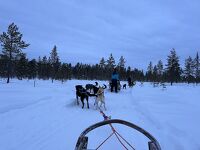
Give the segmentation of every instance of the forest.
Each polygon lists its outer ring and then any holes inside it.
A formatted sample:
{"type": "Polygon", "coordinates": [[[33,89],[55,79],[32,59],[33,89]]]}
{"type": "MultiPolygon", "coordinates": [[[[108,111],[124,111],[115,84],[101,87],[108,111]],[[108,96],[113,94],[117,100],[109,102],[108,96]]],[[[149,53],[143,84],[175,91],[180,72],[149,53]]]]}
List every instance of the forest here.
{"type": "Polygon", "coordinates": [[[120,76],[120,80],[127,80],[128,77],[131,77],[133,81],[150,82],[169,82],[172,84],[175,82],[200,83],[200,65],[198,51],[194,57],[189,56],[185,59],[185,63],[183,68],[180,67],[179,57],[176,52],[174,48],[171,49],[169,54],[166,59],[167,63],[163,65],[163,61],[159,60],[155,66],[154,64],[150,61],[147,67],[146,71],[137,68],[133,68],[130,66],[126,67],[126,60],[122,55],[117,62],[112,53],[111,53],[107,61],[104,57],[100,58],[99,63],[95,64],[85,64],[78,61],[74,66],[70,63],[61,61],[58,54],[58,50],[55,44],[50,51],[49,55],[45,56],[41,56],[36,59],[29,59],[23,51],[26,48],[31,45],[22,40],[23,34],[20,32],[18,27],[12,22],[8,27],[7,31],[0,34],[0,42],[1,46],[0,59],[0,77],[7,79],[7,83],[9,83],[11,78],[18,78],[19,80],[26,79],[35,79],[52,80],[52,82],[55,80],[59,80],[63,82],[66,80],[74,79],[95,80],[110,80],[113,69],[116,67],[120,76]]]}

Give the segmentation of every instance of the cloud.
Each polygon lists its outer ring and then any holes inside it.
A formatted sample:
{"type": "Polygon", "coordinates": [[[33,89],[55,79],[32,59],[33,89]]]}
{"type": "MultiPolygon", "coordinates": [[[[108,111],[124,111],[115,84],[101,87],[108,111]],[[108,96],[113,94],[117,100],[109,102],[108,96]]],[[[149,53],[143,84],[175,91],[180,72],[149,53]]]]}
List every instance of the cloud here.
{"type": "Polygon", "coordinates": [[[72,62],[98,63],[101,57],[108,58],[111,52],[117,59],[122,55],[126,58],[127,64],[133,67],[146,68],[150,60],[156,62],[160,59],[165,59],[172,48],[176,49],[183,61],[189,55],[194,56],[200,48],[199,38],[200,40],[200,22],[198,18],[200,18],[200,11],[198,7],[200,2],[196,0],[189,1],[183,0],[174,1],[170,0],[163,1],[155,0],[144,1],[128,0],[118,1],[120,0],[67,0],[41,1],[37,0],[33,1],[20,0],[16,1],[12,0],[6,0],[0,6],[0,32],[5,31],[7,27],[11,22],[15,22],[23,33],[25,41],[29,42],[31,45],[26,51],[31,58],[49,54],[53,46],[57,45],[60,56],[63,61],[72,62]]]}

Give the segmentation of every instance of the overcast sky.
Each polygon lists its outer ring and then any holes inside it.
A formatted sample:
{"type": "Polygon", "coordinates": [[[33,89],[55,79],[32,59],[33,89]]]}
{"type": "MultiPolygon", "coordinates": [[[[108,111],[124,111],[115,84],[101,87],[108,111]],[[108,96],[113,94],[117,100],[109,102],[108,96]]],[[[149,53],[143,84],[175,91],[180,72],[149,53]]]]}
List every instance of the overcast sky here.
{"type": "Polygon", "coordinates": [[[98,62],[103,57],[107,60],[111,52],[118,63],[121,54],[126,58],[126,66],[137,67],[145,70],[150,60],[155,64],[160,59],[165,61],[171,49],[175,48],[182,62],[190,55],[193,57],[200,51],[200,0],[31,0],[0,0],[0,33],[7,30],[8,25],[13,22],[18,26],[23,35],[24,40],[31,44],[24,52],[27,53],[28,58],[37,58],[46,55],[48,56],[54,45],[56,45],[60,57],[62,61],[71,63],[80,62],[93,64],[98,62]]]}

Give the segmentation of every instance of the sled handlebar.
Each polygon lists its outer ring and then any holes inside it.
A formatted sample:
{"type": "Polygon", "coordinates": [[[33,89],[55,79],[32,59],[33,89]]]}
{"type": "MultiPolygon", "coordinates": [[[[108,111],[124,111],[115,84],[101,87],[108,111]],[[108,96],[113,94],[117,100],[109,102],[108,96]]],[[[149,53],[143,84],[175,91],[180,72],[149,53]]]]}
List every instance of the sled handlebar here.
{"type": "Polygon", "coordinates": [[[136,130],[146,136],[150,141],[148,142],[149,150],[161,150],[161,148],[157,140],[149,133],[147,131],[136,125],[127,121],[122,120],[118,119],[109,119],[111,120],[107,120],[100,122],[99,122],[90,126],[83,131],[79,137],[77,142],[76,145],[75,150],[84,150],[82,149],[86,150],[87,148],[88,141],[88,137],[86,137],[86,134],[95,129],[102,126],[115,123],[120,124],[122,124],[132,128],[136,130]]]}

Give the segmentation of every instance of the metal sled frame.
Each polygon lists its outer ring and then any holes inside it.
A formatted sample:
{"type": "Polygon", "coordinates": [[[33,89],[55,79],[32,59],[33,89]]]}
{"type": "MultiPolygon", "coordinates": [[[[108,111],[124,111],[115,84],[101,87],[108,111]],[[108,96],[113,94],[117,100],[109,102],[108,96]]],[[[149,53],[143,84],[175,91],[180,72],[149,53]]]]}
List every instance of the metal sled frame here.
{"type": "Polygon", "coordinates": [[[86,135],[86,134],[95,129],[102,126],[110,124],[116,124],[114,123],[121,124],[122,124],[132,128],[136,130],[146,136],[150,141],[148,142],[149,150],[161,150],[161,148],[159,144],[155,138],[149,133],[140,127],[134,124],[123,120],[117,119],[109,119],[111,120],[106,120],[101,122],[95,123],[97,124],[92,125],[83,131],[79,137],[77,142],[76,145],[75,150],[87,150],[88,138],[86,135]]]}

